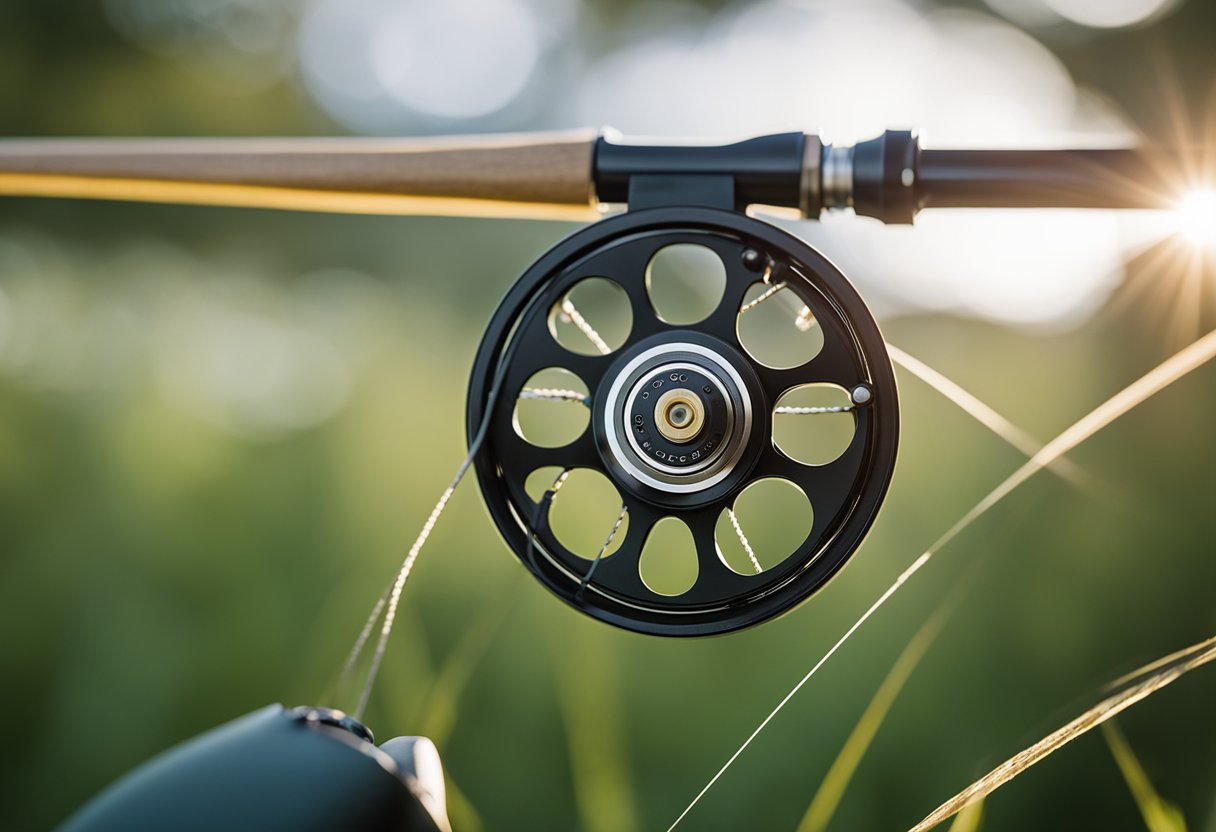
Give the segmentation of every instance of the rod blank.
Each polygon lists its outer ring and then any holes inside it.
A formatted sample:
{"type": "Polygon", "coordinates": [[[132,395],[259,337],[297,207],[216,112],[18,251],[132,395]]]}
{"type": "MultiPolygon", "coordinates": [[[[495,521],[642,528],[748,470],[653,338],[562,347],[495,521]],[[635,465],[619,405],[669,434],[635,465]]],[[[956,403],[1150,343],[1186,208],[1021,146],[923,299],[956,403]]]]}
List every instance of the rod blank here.
{"type": "Polygon", "coordinates": [[[1176,195],[1170,192],[1182,179],[1178,154],[1136,149],[1102,149],[1098,150],[921,150],[917,179],[919,203],[921,208],[946,207],[959,208],[992,207],[1034,208],[1044,207],[1130,209],[1167,207],[1176,195]]]}
{"type": "Polygon", "coordinates": [[[846,148],[824,148],[825,208],[853,207],[857,213],[891,223],[910,223],[923,208],[1074,208],[1149,209],[1168,208],[1175,204],[1183,190],[1201,183],[1187,182],[1188,174],[1202,174],[1199,150],[1145,148],[1054,150],[923,150],[911,131],[887,131],[879,137],[846,148]],[[833,171],[833,187],[829,187],[828,170],[833,171]]]}

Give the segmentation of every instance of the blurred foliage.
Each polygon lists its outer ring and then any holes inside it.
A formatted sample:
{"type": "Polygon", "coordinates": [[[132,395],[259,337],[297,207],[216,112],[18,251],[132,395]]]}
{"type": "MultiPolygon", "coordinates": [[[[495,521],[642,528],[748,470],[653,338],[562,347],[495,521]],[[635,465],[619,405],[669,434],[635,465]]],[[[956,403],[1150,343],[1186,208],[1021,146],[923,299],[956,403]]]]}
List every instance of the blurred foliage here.
{"type": "Polygon", "coordinates": [[[1119,730],[1114,720],[1102,724],[1104,738],[1139,808],[1149,832],[1185,832],[1187,827],[1184,819],[1178,809],[1167,802],[1155,791],[1136,756],[1119,730]]]}
{"type": "MultiPolygon", "coordinates": [[[[482,326],[511,279],[570,227],[537,223],[347,217],[232,210],[11,200],[0,203],[0,659],[11,732],[0,778],[6,829],[45,828],[152,752],[268,702],[318,703],[374,600],[462,454],[465,380],[482,326]],[[265,385],[228,388],[224,368],[247,357],[265,385]],[[288,358],[266,364],[256,350],[268,345],[288,358]]],[[[1206,366],[1101,433],[1070,456],[1091,477],[1083,488],[1042,473],[949,547],[806,688],[688,819],[686,829],[794,828],[870,698],[914,632],[972,564],[975,568],[952,616],[899,695],[847,787],[831,829],[904,829],[991,764],[1048,732],[1118,673],[1215,632],[1216,366],[1206,366]]],[[[426,730],[438,739],[468,829],[664,828],[787,689],[919,552],[1021,461],[1016,453],[913,378],[902,376],[903,452],[888,503],[864,549],[827,591],[782,620],[727,638],[675,642],[619,632],[574,614],[523,575],[495,534],[471,482],[459,492],[413,575],[367,721],[381,737],[426,730]]],[[[0,134],[309,134],[332,131],[286,72],[273,84],[239,85],[193,58],[153,52],[114,32],[100,3],[8,0],[0,7],[0,134]]],[[[1115,304],[1075,332],[1033,334],[940,315],[885,320],[888,339],[951,377],[1044,441],[1168,355],[1186,339],[1132,304],[1115,304]]],[[[1150,26],[1049,43],[1079,78],[1119,102],[1149,134],[1169,132],[1148,64],[1165,53],[1192,112],[1205,113],[1216,61],[1211,45],[1216,9],[1197,0],[1150,26]]],[[[1200,671],[1120,719],[1142,768],[1195,829],[1216,829],[1216,674],[1200,671]]],[[[1138,810],[1100,738],[1086,737],[986,802],[982,828],[1138,828],[1138,810]]],[[[606,30],[624,3],[597,7],[606,30]]],[[[1132,264],[1132,281],[1166,281],[1132,264]]],[[[1210,305],[1196,313],[1204,330],[1216,324],[1210,305]]]]}

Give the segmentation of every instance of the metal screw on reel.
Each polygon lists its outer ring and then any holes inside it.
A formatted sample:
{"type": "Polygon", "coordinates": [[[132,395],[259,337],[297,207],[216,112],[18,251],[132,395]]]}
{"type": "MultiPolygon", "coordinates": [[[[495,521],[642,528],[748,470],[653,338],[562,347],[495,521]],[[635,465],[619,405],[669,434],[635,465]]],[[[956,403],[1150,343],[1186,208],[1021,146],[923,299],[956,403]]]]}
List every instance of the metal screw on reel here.
{"type": "MultiPolygon", "coordinates": [[[[735,212],[708,208],[659,208],[625,213],[575,233],[540,258],[515,284],[497,311],[480,346],[470,384],[467,415],[470,441],[488,423],[475,463],[483,496],[498,528],[521,562],[553,593],[584,613],[627,629],[661,635],[707,635],[748,627],[791,609],[825,583],[858,547],[882,503],[893,471],[898,437],[897,397],[892,368],[873,317],[840,271],[807,244],[771,225],[735,212]],[[647,266],[661,249],[681,244],[701,246],[715,253],[726,269],[725,291],[714,309],[696,323],[673,325],[659,318],[648,288],[647,266]],[[751,484],[770,477],[792,483],[809,498],[814,518],[802,544],[780,562],[761,570],[733,513],[734,500],[751,484]],[[774,441],[774,408],[791,389],[822,382],[846,391],[847,405],[836,407],[781,407],[781,413],[849,412],[855,429],[844,451],[827,464],[805,464],[784,453],[774,441]],[[756,360],[739,337],[739,317],[777,292],[792,292],[824,339],[818,353],[800,366],[778,369],[756,360]],[[618,491],[620,516],[599,553],[574,553],[558,539],[548,519],[568,472],[586,467],[605,476],[618,491]],[[640,559],[649,533],[663,517],[680,518],[691,532],[696,558],[696,581],[683,593],[667,595],[652,590],[640,574],[640,559]],[[588,407],[590,423],[572,440],[551,449],[526,440],[514,415],[520,396],[566,402],[553,407],[588,407]],[[606,343],[569,300],[572,288],[591,277],[610,280],[624,291],[631,318],[627,336],[606,343]],[[727,515],[757,569],[749,574],[730,567],[715,540],[715,525],[727,515]],[[527,382],[541,370],[562,367],[581,379],[587,391],[528,389],[527,382]],[[583,327],[591,355],[570,350],[555,338],[554,315],[583,327]],[[528,493],[527,478],[542,467],[564,472],[541,495],[528,493]]],[[[804,429],[816,430],[811,416],[804,429]]]]}

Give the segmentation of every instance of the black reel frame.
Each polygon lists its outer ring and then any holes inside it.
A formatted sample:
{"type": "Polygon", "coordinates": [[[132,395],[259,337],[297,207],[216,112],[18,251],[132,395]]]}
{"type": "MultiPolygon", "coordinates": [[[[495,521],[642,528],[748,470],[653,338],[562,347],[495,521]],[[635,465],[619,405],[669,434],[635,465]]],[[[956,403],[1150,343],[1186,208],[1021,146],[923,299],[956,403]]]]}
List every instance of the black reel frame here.
{"type": "MultiPolygon", "coordinates": [[[[474,460],[482,492],[496,525],[520,561],[554,594],[583,613],[623,628],[653,634],[680,636],[719,634],[747,627],[788,611],[812,594],[843,566],[862,541],[880,507],[894,469],[898,437],[898,404],[894,376],[881,333],[858,294],[834,265],[807,244],[772,225],[727,208],[691,206],[638,209],[601,221],[568,237],[536,261],[514,285],[494,315],[478,351],[469,389],[467,427],[470,443],[487,430],[474,460]],[[698,359],[722,380],[725,397],[734,397],[735,415],[751,406],[723,472],[701,486],[677,490],[639,475],[650,470],[613,435],[616,424],[654,435],[634,403],[621,398],[645,369],[698,359]],[[813,524],[804,542],[782,562],[757,574],[741,574],[728,567],[717,548],[714,529],[719,516],[749,483],[768,476],[788,480],[803,490],[813,505],[813,524]],[[623,541],[612,556],[591,560],[572,553],[556,538],[547,520],[553,491],[535,501],[524,488],[530,473],[553,465],[563,469],[591,468],[605,475],[617,489],[629,518],[623,541]],[[784,281],[812,312],[825,337],[822,350],[805,364],[791,369],[773,369],[754,360],[740,344],[736,322],[747,291],[765,278],[784,281]],[[819,381],[853,391],[855,429],[851,443],[837,459],[825,465],[806,465],[779,451],[772,438],[772,410],[785,391],[819,381]],[[698,324],[671,326],[657,316],[646,290],[646,265],[661,248],[689,242],[714,250],[726,267],[726,288],[718,307],[698,324]],[[592,276],[610,278],[626,292],[632,312],[632,329],[623,345],[604,356],[577,354],[558,344],[548,328],[549,313],[575,284],[592,276]],[[591,393],[591,422],[581,436],[561,448],[530,445],[515,428],[514,405],[525,383],[537,371],[556,366],[570,369],[586,383],[591,393]],[[673,597],[653,592],[640,577],[639,560],[649,531],[664,516],[679,517],[692,533],[698,564],[697,580],[687,592],[673,597]]],[[[705,379],[691,368],[689,374],[698,385],[705,379]]]]}

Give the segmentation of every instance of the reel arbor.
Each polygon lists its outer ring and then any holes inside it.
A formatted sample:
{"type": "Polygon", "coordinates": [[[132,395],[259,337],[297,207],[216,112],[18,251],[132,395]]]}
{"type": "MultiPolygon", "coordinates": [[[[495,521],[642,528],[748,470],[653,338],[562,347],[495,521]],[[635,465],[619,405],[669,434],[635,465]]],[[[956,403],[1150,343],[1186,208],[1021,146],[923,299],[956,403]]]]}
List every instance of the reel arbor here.
{"type": "Polygon", "coordinates": [[[542,257],[520,278],[496,313],[479,349],[470,384],[467,428],[472,441],[488,419],[475,462],[483,495],[498,528],[522,563],[555,595],[589,615],[628,629],[661,635],[704,635],[740,629],[780,614],[809,596],[842,566],[860,543],[877,512],[893,472],[898,434],[897,400],[893,372],[877,327],[858,295],[835,267],[807,244],[766,223],[729,210],[691,207],[632,211],[577,232],[542,257]],[[798,491],[811,514],[790,551],[776,553],[764,569],[734,514],[739,497],[763,482],[798,491]],[[580,548],[551,521],[569,477],[587,470],[607,479],[611,521],[597,532],[603,543],[596,552],[580,548]],[[696,558],[691,581],[679,592],[647,582],[648,541],[669,517],[686,526],[696,558]],[[701,310],[666,319],[655,264],[671,248],[692,246],[710,258],[689,288],[701,310]],[[774,432],[775,419],[796,419],[796,432],[815,433],[815,420],[828,416],[851,423],[847,441],[819,465],[797,459],[774,432]],[[548,399],[548,408],[586,408],[585,423],[557,442],[531,437],[518,408],[533,399],[548,399]],[[790,298],[796,310],[779,316],[792,333],[803,333],[802,354],[774,356],[765,339],[748,338],[747,317],[790,298]],[[835,392],[837,404],[825,406],[786,405],[812,387],[835,392]],[[577,390],[536,387],[534,380],[558,369],[571,375],[577,390]],[[617,310],[602,302],[595,314],[578,303],[594,280],[601,298],[616,296],[617,310]],[[723,554],[724,528],[747,551],[748,561],[733,563],[723,554]]]}

